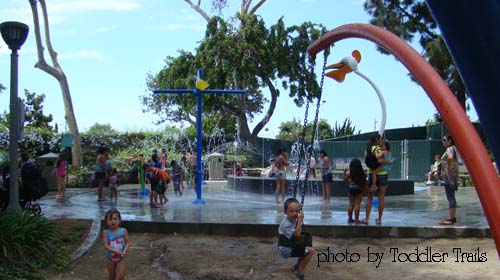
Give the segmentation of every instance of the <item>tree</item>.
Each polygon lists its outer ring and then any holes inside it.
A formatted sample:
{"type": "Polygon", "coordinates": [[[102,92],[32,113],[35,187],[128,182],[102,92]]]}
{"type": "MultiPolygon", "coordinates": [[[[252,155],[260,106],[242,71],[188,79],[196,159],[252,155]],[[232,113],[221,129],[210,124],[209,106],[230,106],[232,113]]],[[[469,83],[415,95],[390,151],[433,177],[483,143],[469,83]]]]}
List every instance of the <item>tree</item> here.
{"type": "MultiPolygon", "coordinates": [[[[367,0],[364,5],[365,10],[373,17],[370,23],[387,29],[406,41],[411,42],[418,36],[420,44],[424,50],[423,55],[439,74],[448,85],[452,92],[454,92],[459,102],[465,110],[467,109],[465,105],[466,97],[466,89],[462,80],[442,37],[432,16],[424,0],[367,0]]],[[[381,52],[387,54],[387,51],[379,48],[381,52]]]]}
{"type": "MultiPolygon", "coordinates": [[[[280,130],[276,138],[280,140],[295,141],[299,141],[301,138],[303,128],[303,124],[302,120],[296,120],[295,117],[292,121],[284,122],[279,126],[280,130]]],[[[329,123],[324,119],[320,119],[318,122],[318,140],[325,139],[333,138],[332,129],[329,123]]],[[[309,123],[306,125],[305,136],[305,141],[310,142],[312,137],[316,137],[312,133],[313,123],[309,123]]]]}
{"type": "MultiPolygon", "coordinates": [[[[46,95],[33,93],[25,89],[25,98],[23,101],[25,108],[24,137],[20,139],[20,142],[19,146],[21,151],[26,152],[31,155],[40,155],[55,150],[57,142],[56,133],[50,123],[54,120],[51,114],[45,115],[43,111],[43,103],[46,95]]],[[[0,120],[0,150],[8,150],[9,146],[9,130],[10,126],[9,122],[10,116],[6,112],[0,120]]]]}
{"type": "Polygon", "coordinates": [[[110,135],[115,135],[119,133],[115,129],[114,130],[110,124],[102,124],[96,123],[90,127],[87,133],[93,135],[101,136],[110,135]]]}
{"type": "Polygon", "coordinates": [[[45,0],[29,0],[32,12],[34,24],[34,29],[37,48],[38,61],[34,66],[54,77],[59,83],[62,93],[66,119],[70,133],[73,135],[72,150],[72,162],[74,166],[80,166],[82,162],[82,154],[81,149],[80,136],[72,103],[69,84],[65,74],[57,59],[57,52],[53,49],[50,37],[48,15],[45,0]],[[45,41],[53,66],[49,65],[45,60],[44,55],[44,48],[42,44],[38,11],[37,2],[40,2],[40,6],[42,11],[45,36],[45,41]]]}
{"type": "MultiPolygon", "coordinates": [[[[307,46],[326,31],[324,27],[307,22],[297,26],[286,27],[282,18],[275,24],[268,28],[260,17],[256,16],[255,12],[265,1],[260,1],[251,8],[251,0],[241,0],[241,10],[234,17],[227,21],[217,16],[211,17],[201,8],[201,0],[195,5],[191,0],[184,0],[207,21],[206,35],[196,50],[195,54],[180,50],[178,57],[167,57],[165,67],[156,75],[148,78],[148,89],[161,88],[193,88],[196,69],[203,68],[205,80],[209,82],[211,88],[238,89],[246,89],[246,94],[237,96],[221,95],[203,95],[203,105],[204,113],[207,117],[212,116],[237,123],[241,140],[254,143],[258,134],[269,121],[274,112],[280,91],[277,85],[280,84],[294,100],[297,106],[301,106],[307,99],[311,100],[319,95],[319,87],[314,73],[310,73],[311,66],[314,62],[306,53],[307,46]],[[265,114],[251,131],[248,123],[265,110],[265,114]],[[265,99],[262,90],[266,87],[270,94],[270,100],[265,99]],[[270,101],[266,111],[264,107],[270,101]]],[[[146,110],[161,115],[160,121],[186,121],[195,125],[196,99],[192,95],[155,95],[151,94],[141,98],[146,110]]],[[[222,9],[227,1],[212,1],[215,8],[222,9]]]]}
{"type": "Polygon", "coordinates": [[[348,118],[346,118],[342,124],[343,125],[339,125],[336,121],[332,132],[334,138],[345,136],[355,135],[356,134],[360,134],[360,130],[359,129],[356,133],[356,127],[352,125],[352,121],[348,118]]]}
{"type": "Polygon", "coordinates": [[[46,128],[53,131],[53,127],[49,124],[54,120],[52,114],[47,115],[49,116],[44,115],[43,108],[43,103],[45,99],[45,94],[38,95],[27,90],[25,90],[25,96],[26,100],[24,101],[25,105],[25,127],[40,128],[46,128]]]}

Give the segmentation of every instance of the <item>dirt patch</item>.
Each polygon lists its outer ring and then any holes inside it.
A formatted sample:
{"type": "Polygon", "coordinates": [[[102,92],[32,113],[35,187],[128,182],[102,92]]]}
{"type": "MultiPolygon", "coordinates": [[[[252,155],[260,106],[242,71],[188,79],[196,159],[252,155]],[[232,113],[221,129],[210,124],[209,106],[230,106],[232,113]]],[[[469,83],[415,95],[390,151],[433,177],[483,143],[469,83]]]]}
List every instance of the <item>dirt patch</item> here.
{"type": "Polygon", "coordinates": [[[67,255],[71,254],[74,251],[82,244],[86,237],[92,224],[92,220],[86,220],[64,219],[59,219],[55,220],[51,220],[50,222],[56,224],[58,232],[61,237],[65,251],[67,255]]]}
{"type": "MultiPolygon", "coordinates": [[[[500,279],[500,269],[498,256],[492,239],[364,239],[348,239],[314,238],[316,253],[306,271],[306,279],[366,279],[370,278],[391,279],[500,279]],[[420,262],[410,262],[417,259],[416,251],[417,246],[420,254],[420,262]],[[380,262],[374,253],[378,253],[382,258],[380,262]],[[393,250],[389,248],[398,248],[398,254],[393,250]],[[346,251],[348,257],[349,263],[345,260],[346,251]]],[[[127,279],[295,279],[289,268],[295,263],[293,259],[284,260],[276,254],[275,239],[271,238],[152,234],[131,234],[131,249],[127,257],[127,279]]],[[[49,279],[107,279],[103,246],[98,242],[89,252],[63,272],[50,274],[49,279]]]]}

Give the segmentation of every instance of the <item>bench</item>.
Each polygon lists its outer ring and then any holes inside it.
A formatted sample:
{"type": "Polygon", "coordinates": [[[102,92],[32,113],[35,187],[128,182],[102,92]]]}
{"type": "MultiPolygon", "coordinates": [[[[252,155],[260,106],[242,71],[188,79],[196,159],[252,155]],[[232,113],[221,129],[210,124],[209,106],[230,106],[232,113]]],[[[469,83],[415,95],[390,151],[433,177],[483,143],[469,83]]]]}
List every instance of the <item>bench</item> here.
{"type": "Polygon", "coordinates": [[[462,165],[458,165],[458,184],[463,187],[469,186],[473,186],[471,178],[467,168],[465,165],[461,164],[462,165]]]}
{"type": "MultiPolygon", "coordinates": [[[[458,183],[462,185],[460,186],[473,186],[472,180],[467,168],[465,165],[459,165],[458,172],[459,170],[458,180],[459,182],[458,183]]],[[[499,174],[498,171],[496,164],[497,163],[492,163],[494,168],[497,173],[498,174],[499,174]]]]}

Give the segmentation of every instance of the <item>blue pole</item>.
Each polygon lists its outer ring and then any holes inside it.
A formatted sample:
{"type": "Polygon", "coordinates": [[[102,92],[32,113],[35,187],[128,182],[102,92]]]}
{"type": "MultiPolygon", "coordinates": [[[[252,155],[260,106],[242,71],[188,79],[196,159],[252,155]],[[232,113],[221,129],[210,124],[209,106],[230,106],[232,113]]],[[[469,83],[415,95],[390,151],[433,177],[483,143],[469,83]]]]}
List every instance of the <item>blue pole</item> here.
{"type": "MultiPolygon", "coordinates": [[[[196,177],[196,184],[197,198],[192,202],[195,204],[203,204],[207,203],[202,199],[202,192],[201,185],[203,177],[202,158],[202,92],[195,88],[194,93],[197,98],[197,154],[196,177]]],[[[198,68],[198,75],[201,80],[202,77],[202,70],[198,68]]]]}
{"type": "MultiPolygon", "coordinates": [[[[202,199],[202,186],[203,178],[202,151],[202,97],[204,93],[213,94],[243,94],[247,91],[243,90],[198,90],[196,87],[194,90],[190,89],[159,89],[152,91],[156,94],[174,93],[176,94],[193,93],[197,98],[197,139],[196,154],[197,152],[196,167],[196,187],[197,197],[192,203],[199,204],[203,204],[207,203],[202,199]]],[[[197,76],[201,80],[203,77],[203,73],[201,67],[198,71],[197,76]]]]}

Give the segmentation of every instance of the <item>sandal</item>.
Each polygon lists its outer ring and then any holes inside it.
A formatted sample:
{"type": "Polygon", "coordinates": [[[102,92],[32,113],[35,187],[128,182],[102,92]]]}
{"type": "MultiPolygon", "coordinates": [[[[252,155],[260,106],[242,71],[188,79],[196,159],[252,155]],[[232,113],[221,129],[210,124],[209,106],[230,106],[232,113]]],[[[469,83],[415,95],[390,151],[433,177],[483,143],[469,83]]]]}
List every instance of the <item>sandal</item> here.
{"type": "Polygon", "coordinates": [[[381,224],[381,220],[377,218],[376,220],[376,224],[379,225],[381,224]]]}
{"type": "Polygon", "coordinates": [[[456,223],[456,218],[451,218],[453,219],[448,219],[444,220],[439,223],[441,225],[452,225],[456,223]]]}
{"type": "Polygon", "coordinates": [[[353,219],[350,218],[346,221],[350,224],[351,224],[355,222],[353,219]]]}
{"type": "Polygon", "coordinates": [[[369,219],[364,218],[366,219],[361,220],[361,223],[367,225],[369,223],[368,220],[369,219]]]}

